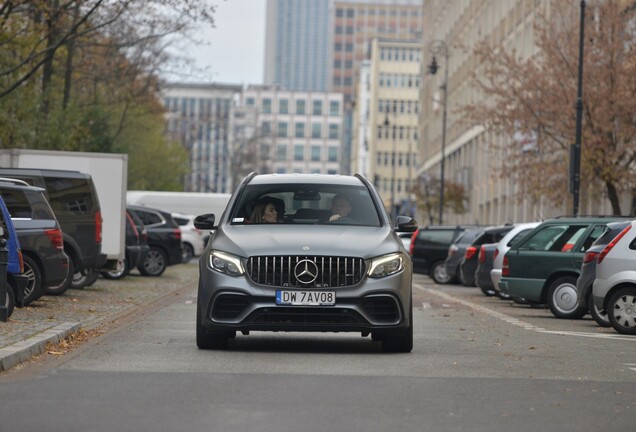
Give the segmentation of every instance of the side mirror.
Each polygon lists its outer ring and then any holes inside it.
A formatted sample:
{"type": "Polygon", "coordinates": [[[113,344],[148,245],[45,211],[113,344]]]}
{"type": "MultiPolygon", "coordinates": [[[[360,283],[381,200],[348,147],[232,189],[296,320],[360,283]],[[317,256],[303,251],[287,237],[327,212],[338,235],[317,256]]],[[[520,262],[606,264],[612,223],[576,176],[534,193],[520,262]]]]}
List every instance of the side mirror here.
{"type": "Polygon", "coordinates": [[[396,223],[397,226],[396,231],[405,232],[415,232],[417,229],[417,222],[413,218],[406,216],[398,216],[396,223]]]}
{"type": "Polygon", "coordinates": [[[210,230],[215,229],[215,214],[204,214],[197,216],[194,220],[194,225],[197,229],[206,230],[210,230]]]}

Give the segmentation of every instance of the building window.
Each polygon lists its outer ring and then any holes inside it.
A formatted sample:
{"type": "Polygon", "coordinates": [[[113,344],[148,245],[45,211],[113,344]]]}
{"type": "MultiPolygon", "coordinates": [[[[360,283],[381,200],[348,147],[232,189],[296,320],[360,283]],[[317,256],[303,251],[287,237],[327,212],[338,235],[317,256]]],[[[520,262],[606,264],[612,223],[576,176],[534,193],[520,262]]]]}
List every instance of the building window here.
{"type": "Polygon", "coordinates": [[[279,113],[282,114],[288,114],[288,100],[286,99],[280,99],[279,102],[279,113]]]}
{"type": "Polygon", "coordinates": [[[337,124],[329,124],[329,139],[338,139],[339,137],[339,125],[337,124]]]}
{"type": "Polygon", "coordinates": [[[264,98],[262,101],[262,112],[265,113],[271,113],[272,106],[272,102],[270,98],[264,98]]]}
{"type": "Polygon", "coordinates": [[[262,135],[267,136],[269,136],[271,133],[271,123],[268,121],[263,121],[261,127],[262,135]]]}
{"type": "Polygon", "coordinates": [[[337,52],[341,52],[342,50],[342,43],[335,43],[334,46],[334,51],[337,52]]]}
{"type": "Polygon", "coordinates": [[[319,146],[311,146],[311,161],[320,161],[321,155],[321,147],[319,146]]]}
{"type": "Polygon", "coordinates": [[[339,8],[337,9],[336,10],[336,17],[343,17],[344,15],[344,10],[339,8]]]}
{"type": "Polygon", "coordinates": [[[287,159],[287,146],[283,144],[279,144],[277,147],[277,151],[276,158],[279,161],[286,161],[287,159]]]}
{"type": "Polygon", "coordinates": [[[313,101],[313,105],[312,114],[315,115],[322,115],[322,101],[320,100],[315,100],[313,101]]]}
{"type": "Polygon", "coordinates": [[[330,107],[329,114],[332,116],[336,116],[340,115],[340,105],[339,101],[330,101],[330,107]]]}
{"type": "Polygon", "coordinates": [[[279,137],[287,137],[288,135],[288,131],[287,122],[278,122],[278,126],[277,135],[279,137]]]}
{"type": "Polygon", "coordinates": [[[254,106],[255,104],[255,98],[253,97],[247,97],[246,100],[246,105],[249,106],[254,106]]]}
{"type": "Polygon", "coordinates": [[[338,59],[337,59],[335,60],[334,61],[334,68],[341,68],[342,64],[342,61],[338,59]]]}
{"type": "Polygon", "coordinates": [[[306,104],[305,100],[301,99],[297,100],[296,101],[296,114],[305,114],[306,104]]]}
{"type": "Polygon", "coordinates": [[[321,124],[319,123],[313,123],[312,126],[312,130],[311,137],[314,138],[321,138],[321,124]]]}
{"type": "Polygon", "coordinates": [[[331,162],[337,162],[338,160],[338,148],[336,147],[329,147],[328,150],[328,161],[331,162]]]}
{"type": "Polygon", "coordinates": [[[294,146],[294,160],[297,161],[303,161],[304,159],[304,147],[302,144],[298,144],[294,146]]]}
{"type": "Polygon", "coordinates": [[[305,123],[300,122],[296,122],[295,125],[295,137],[298,138],[304,138],[305,136],[305,123]]]}
{"type": "Polygon", "coordinates": [[[345,51],[348,52],[352,52],[353,50],[353,44],[351,43],[346,43],[345,46],[345,51]]]}

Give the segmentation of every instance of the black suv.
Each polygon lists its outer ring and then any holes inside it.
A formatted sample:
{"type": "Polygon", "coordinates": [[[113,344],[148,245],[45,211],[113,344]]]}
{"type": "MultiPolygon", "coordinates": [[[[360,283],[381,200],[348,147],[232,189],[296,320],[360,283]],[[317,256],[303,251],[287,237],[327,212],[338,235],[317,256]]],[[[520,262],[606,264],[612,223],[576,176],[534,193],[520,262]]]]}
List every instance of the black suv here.
{"type": "Polygon", "coordinates": [[[0,183],[0,192],[10,213],[22,250],[24,265],[24,273],[28,279],[23,301],[25,306],[45,294],[62,294],[66,289],[61,285],[67,278],[69,267],[69,260],[63,249],[63,235],[59,224],[41,188],[27,186],[18,180],[2,179],[0,183]]]}
{"type": "Polygon", "coordinates": [[[114,280],[123,278],[134,268],[144,261],[149,249],[147,242],[147,230],[143,223],[135,213],[128,210],[126,212],[126,224],[125,239],[126,243],[125,254],[125,258],[118,261],[114,269],[102,269],[101,274],[104,278],[114,280]]]}
{"type": "Polygon", "coordinates": [[[420,273],[427,274],[437,283],[441,284],[450,282],[452,278],[446,271],[445,263],[450,245],[468,228],[461,226],[427,226],[425,227],[420,227],[412,237],[410,247],[410,255],[411,255],[415,272],[420,273]]]}
{"type": "Polygon", "coordinates": [[[21,179],[32,185],[43,188],[58,221],[64,234],[64,250],[69,259],[69,271],[70,277],[63,283],[66,287],[81,288],[85,286],[93,279],[90,274],[95,270],[103,267],[106,261],[106,256],[101,254],[102,232],[102,218],[100,206],[96,190],[90,175],[76,171],[47,169],[5,168],[0,168],[0,176],[21,179]]]}
{"type": "Polygon", "coordinates": [[[465,249],[464,256],[460,264],[460,277],[461,281],[464,286],[476,286],[476,278],[475,273],[479,264],[478,261],[480,249],[482,245],[487,244],[498,243],[514,226],[510,224],[509,225],[505,225],[487,228],[473,240],[473,242],[465,249]]]}
{"type": "Polygon", "coordinates": [[[165,270],[167,266],[182,263],[182,252],[181,231],[178,224],[174,220],[171,213],[156,209],[138,206],[134,206],[128,205],[128,211],[135,214],[143,223],[147,231],[147,242],[149,249],[142,262],[137,265],[137,268],[143,276],[160,276],[165,270]]]}

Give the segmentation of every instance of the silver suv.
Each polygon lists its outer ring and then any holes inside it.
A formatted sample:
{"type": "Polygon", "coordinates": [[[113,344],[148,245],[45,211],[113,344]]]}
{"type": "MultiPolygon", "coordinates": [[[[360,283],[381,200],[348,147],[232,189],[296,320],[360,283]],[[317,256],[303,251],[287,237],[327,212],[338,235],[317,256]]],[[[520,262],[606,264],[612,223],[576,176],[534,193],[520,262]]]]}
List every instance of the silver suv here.
{"type": "Polygon", "coordinates": [[[362,176],[287,174],[258,175],[250,173],[235,191],[217,225],[213,214],[197,216],[195,226],[200,229],[215,230],[200,260],[200,274],[197,307],[197,346],[202,349],[224,349],[239,330],[245,335],[252,331],[358,332],[382,343],[383,352],[411,352],[413,344],[412,303],[412,262],[396,232],[412,232],[416,230],[415,220],[404,216],[397,217],[395,229],[374,187],[362,176]],[[276,215],[272,223],[258,223],[253,213],[260,211],[264,202],[273,207],[266,210],[276,215]],[[333,209],[339,208],[342,198],[349,202],[350,212],[335,217],[333,209]]]}
{"type": "Polygon", "coordinates": [[[629,225],[607,244],[597,257],[596,278],[593,284],[592,295],[595,307],[600,311],[606,311],[611,325],[618,333],[636,335],[636,221],[632,221],[629,225]]]}

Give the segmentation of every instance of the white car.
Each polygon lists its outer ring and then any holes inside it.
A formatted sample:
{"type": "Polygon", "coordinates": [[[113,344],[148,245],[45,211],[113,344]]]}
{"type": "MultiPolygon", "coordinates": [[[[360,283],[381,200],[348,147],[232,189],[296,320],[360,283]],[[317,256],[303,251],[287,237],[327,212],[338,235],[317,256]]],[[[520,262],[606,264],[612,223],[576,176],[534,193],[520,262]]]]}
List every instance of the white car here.
{"type": "Polygon", "coordinates": [[[205,248],[205,241],[206,233],[198,229],[194,225],[194,220],[196,216],[178,213],[172,213],[173,218],[179,225],[181,230],[183,250],[183,263],[187,262],[195,256],[200,256],[205,248]]]}
{"type": "Polygon", "coordinates": [[[606,246],[597,257],[596,278],[593,284],[592,293],[594,304],[598,310],[606,311],[611,325],[619,333],[623,334],[636,335],[636,220],[633,221],[606,246]]]}
{"type": "Polygon", "coordinates": [[[496,250],[493,253],[493,267],[490,274],[497,295],[501,297],[506,295],[501,293],[499,286],[499,281],[502,276],[502,272],[503,258],[513,242],[521,238],[534,228],[539,225],[539,222],[535,222],[531,223],[525,223],[515,224],[514,228],[510,231],[498,242],[496,250]]]}

